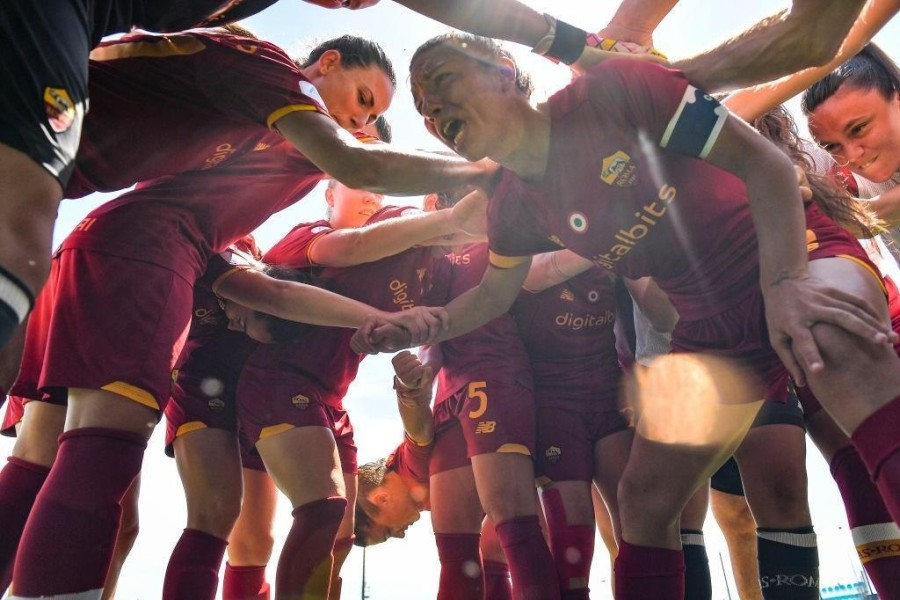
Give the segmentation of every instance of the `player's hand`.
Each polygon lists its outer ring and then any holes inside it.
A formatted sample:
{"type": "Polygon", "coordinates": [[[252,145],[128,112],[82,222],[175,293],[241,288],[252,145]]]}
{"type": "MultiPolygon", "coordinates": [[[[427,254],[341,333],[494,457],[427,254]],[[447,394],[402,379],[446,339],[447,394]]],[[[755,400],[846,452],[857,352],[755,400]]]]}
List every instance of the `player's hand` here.
{"type": "Polygon", "coordinates": [[[812,327],[817,323],[828,323],[876,344],[892,344],[898,337],[892,330],[889,322],[884,322],[875,308],[861,298],[830,286],[806,273],[799,276],[790,276],[772,284],[764,284],[763,289],[767,322],[771,343],[797,383],[801,385],[806,385],[806,373],[819,373],[825,368],[821,353],[811,332],[812,327]]]}
{"type": "Polygon", "coordinates": [[[333,9],[337,9],[342,8],[343,4],[343,0],[303,0],[306,2],[310,3],[326,8],[333,9]]]}
{"type": "Polygon", "coordinates": [[[469,193],[451,208],[453,221],[456,227],[463,232],[471,236],[487,236],[487,215],[488,197],[482,190],[476,190],[469,193]]]}
{"type": "Polygon", "coordinates": [[[803,201],[808,202],[812,200],[813,194],[811,186],[808,179],[806,171],[797,165],[793,165],[797,176],[797,180],[803,201]]]}
{"type": "Polygon", "coordinates": [[[360,354],[376,354],[382,352],[395,352],[410,347],[410,332],[402,327],[387,322],[382,318],[376,315],[370,315],[351,337],[351,349],[360,354]]]}
{"type": "Polygon", "coordinates": [[[343,0],[343,6],[351,10],[355,10],[367,8],[375,5],[381,0],[343,0]]]}
{"type": "Polygon", "coordinates": [[[398,403],[411,405],[430,405],[431,394],[434,377],[434,373],[431,367],[422,364],[418,357],[407,351],[403,351],[392,357],[392,364],[396,373],[395,387],[398,392],[398,403]]]}
{"type": "Polygon", "coordinates": [[[443,307],[414,307],[410,309],[394,313],[384,313],[383,318],[384,324],[391,324],[405,329],[409,334],[409,346],[417,346],[434,342],[438,335],[449,327],[449,315],[443,307]]]}

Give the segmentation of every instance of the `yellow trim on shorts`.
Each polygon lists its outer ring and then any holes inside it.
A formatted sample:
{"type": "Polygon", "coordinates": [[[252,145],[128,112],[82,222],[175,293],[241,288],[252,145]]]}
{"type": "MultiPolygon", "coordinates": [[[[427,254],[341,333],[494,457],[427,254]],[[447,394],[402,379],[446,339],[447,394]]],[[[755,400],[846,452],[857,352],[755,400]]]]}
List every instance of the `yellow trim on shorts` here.
{"type": "Polygon", "coordinates": [[[104,385],[100,389],[114,393],[158,411],[160,410],[158,403],[152,394],[142,389],[125,382],[117,381],[104,385]]]}
{"type": "Polygon", "coordinates": [[[178,427],[175,434],[175,437],[179,437],[188,433],[201,430],[207,428],[207,424],[197,421],[185,423],[178,427]]]}
{"type": "Polygon", "coordinates": [[[266,123],[268,128],[271,129],[278,120],[294,112],[307,111],[319,112],[323,114],[321,108],[312,104],[294,104],[277,109],[268,116],[266,123]]]}
{"type": "Polygon", "coordinates": [[[489,251],[489,264],[497,268],[504,269],[512,268],[520,265],[528,260],[528,257],[508,257],[497,254],[492,251],[489,251]]]}
{"type": "Polygon", "coordinates": [[[197,54],[207,48],[197,37],[186,35],[171,35],[158,38],[154,42],[146,41],[124,42],[102,47],[98,47],[90,52],[90,60],[105,61],[129,58],[147,57],[152,58],[159,58],[197,54]]]}
{"type": "Polygon", "coordinates": [[[531,456],[529,449],[523,444],[508,443],[500,446],[496,451],[498,453],[514,453],[521,454],[527,456],[531,456]]]}
{"type": "Polygon", "coordinates": [[[862,266],[875,278],[885,295],[888,293],[881,274],[877,271],[868,263],[854,256],[850,255],[839,254],[834,256],[850,260],[862,266]]]}
{"type": "Polygon", "coordinates": [[[281,424],[265,427],[260,431],[259,440],[265,439],[288,431],[297,427],[298,426],[286,423],[281,423],[281,424]]]}

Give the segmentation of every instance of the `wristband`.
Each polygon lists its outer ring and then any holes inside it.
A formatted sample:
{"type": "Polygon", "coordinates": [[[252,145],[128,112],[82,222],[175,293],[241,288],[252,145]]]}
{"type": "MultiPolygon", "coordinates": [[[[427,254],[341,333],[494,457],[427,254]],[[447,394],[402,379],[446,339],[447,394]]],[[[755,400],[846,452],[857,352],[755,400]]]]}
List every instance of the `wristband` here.
{"type": "Polygon", "coordinates": [[[556,30],[551,45],[544,55],[548,57],[557,59],[566,64],[570,65],[576,62],[583,52],[586,45],[587,32],[562,21],[556,20],[556,30]]]}

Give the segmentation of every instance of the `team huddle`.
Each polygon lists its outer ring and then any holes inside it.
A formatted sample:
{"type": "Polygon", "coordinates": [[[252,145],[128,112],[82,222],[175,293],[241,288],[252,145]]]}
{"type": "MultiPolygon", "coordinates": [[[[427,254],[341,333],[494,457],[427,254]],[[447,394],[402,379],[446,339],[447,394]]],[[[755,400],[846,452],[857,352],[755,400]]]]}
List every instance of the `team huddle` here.
{"type": "MultiPolygon", "coordinates": [[[[0,385],[6,408],[1,433],[17,437],[0,477],[0,593],[20,599],[110,599],[136,536],[141,467],[148,440],[161,418],[187,501],[187,526],[173,546],[162,586],[165,600],[340,599],[341,567],[352,549],[397,537],[429,510],[440,564],[437,598],[445,600],[573,600],[589,598],[597,527],[613,564],[615,599],[712,599],[712,588],[702,529],[709,504],[725,532],[740,598],[818,599],[818,547],[807,498],[806,435],[829,463],[866,574],[882,599],[900,598],[900,276],[890,232],[900,221],[900,68],[869,39],[900,9],[898,0],[802,0],[707,53],[673,63],[653,46],[652,32],[678,0],[623,0],[607,27],[593,34],[513,0],[395,1],[458,30],[421,41],[409,64],[412,100],[428,131],[452,152],[400,150],[383,115],[398,89],[393,63],[376,41],[349,34],[329,39],[299,59],[236,23],[276,1],[10,0],[0,15],[0,336],[0,385]],[[367,354],[393,352],[393,384],[404,436],[385,459],[358,465],[355,426],[343,401],[367,354]],[[541,105],[531,101],[533,83],[498,40],[514,42],[572,68],[572,81],[541,105]],[[271,216],[306,196],[325,181],[326,218],[297,225],[269,249],[260,251],[252,233],[271,216]],[[96,192],[120,193],[88,214],[52,253],[49,245],[59,202],[96,192]],[[271,587],[266,578],[278,492],[291,502],[292,517],[271,587]],[[810,128],[802,133],[781,103],[799,93],[810,128]],[[425,195],[424,209],[384,204],[384,195],[425,195]]],[[[368,9],[379,0],[306,0],[325,9],[368,9]]]]}

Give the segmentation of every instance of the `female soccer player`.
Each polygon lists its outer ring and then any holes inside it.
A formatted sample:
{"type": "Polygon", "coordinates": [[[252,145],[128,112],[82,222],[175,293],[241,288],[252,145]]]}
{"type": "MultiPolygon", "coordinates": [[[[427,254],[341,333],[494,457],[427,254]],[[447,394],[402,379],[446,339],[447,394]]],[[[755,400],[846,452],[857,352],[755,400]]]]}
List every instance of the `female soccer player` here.
{"type": "MultiPolygon", "coordinates": [[[[414,99],[430,130],[447,145],[468,158],[491,156],[507,168],[490,204],[492,263],[480,285],[450,305],[452,335],[470,329],[509,305],[524,277],[530,254],[565,246],[606,268],[632,278],[650,275],[669,296],[681,318],[672,335],[675,349],[729,356],[751,367],[764,384],[768,400],[783,401],[789,371],[800,383],[808,382],[845,429],[866,431],[865,439],[853,439],[878,475],[893,512],[900,515],[900,464],[888,425],[900,417],[900,362],[888,343],[896,337],[889,327],[883,289],[857,242],[812,207],[807,208],[804,236],[804,210],[791,163],[783,154],[674,72],[652,64],[610,61],[580,78],[539,109],[532,108],[515,86],[516,65],[487,41],[450,35],[433,39],[418,50],[411,64],[414,99]],[[810,241],[812,262],[803,245],[810,241]],[[858,402],[843,402],[851,393],[858,402]]],[[[677,525],[678,512],[693,492],[740,440],[700,448],[660,444],[639,433],[619,490],[623,542],[616,562],[619,596],[677,598],[684,594],[677,525]]],[[[365,328],[354,337],[359,349],[370,343],[392,344],[385,330],[365,328]]]]}

